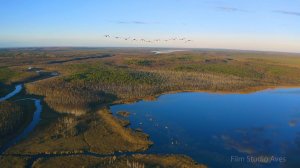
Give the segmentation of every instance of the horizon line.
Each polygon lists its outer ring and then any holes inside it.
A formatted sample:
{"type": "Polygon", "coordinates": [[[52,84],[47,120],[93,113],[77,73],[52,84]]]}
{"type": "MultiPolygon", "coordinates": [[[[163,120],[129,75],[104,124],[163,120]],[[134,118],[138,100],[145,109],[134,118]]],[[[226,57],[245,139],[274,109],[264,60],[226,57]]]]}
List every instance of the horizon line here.
{"type": "Polygon", "coordinates": [[[227,50],[245,52],[262,52],[277,53],[296,54],[300,54],[300,52],[288,51],[284,51],[266,50],[246,49],[225,48],[203,48],[185,47],[135,47],[117,46],[33,46],[7,47],[1,47],[0,45],[0,50],[7,49],[20,49],[39,48],[137,48],[141,49],[142,48],[147,49],[145,48],[162,49],[177,49],[196,50],[227,50]]]}

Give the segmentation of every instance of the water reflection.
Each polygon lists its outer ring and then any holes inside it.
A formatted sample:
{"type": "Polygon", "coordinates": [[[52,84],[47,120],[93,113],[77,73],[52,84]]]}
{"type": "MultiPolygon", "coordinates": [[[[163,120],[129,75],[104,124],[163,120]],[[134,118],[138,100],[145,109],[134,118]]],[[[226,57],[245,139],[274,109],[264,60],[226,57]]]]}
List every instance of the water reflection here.
{"type": "Polygon", "coordinates": [[[222,167],[226,166],[241,167],[253,167],[254,165],[260,167],[279,167],[286,164],[291,163],[293,159],[289,160],[288,153],[297,146],[296,139],[300,130],[299,122],[300,110],[300,89],[277,89],[248,94],[221,94],[199,93],[183,93],[164,95],[157,100],[152,102],[147,102],[143,101],[132,104],[118,105],[110,107],[114,113],[121,111],[128,111],[132,114],[128,117],[131,121],[131,127],[140,129],[149,134],[154,145],[148,152],[163,153],[174,153],[185,154],[190,156],[197,161],[213,167],[222,167]],[[229,160],[232,155],[241,156],[252,156],[266,158],[263,162],[255,163],[233,163],[229,160]],[[272,156],[287,157],[287,163],[273,162],[269,161],[272,156]]]}
{"type": "Polygon", "coordinates": [[[289,126],[292,127],[296,127],[299,121],[297,120],[292,120],[290,121],[289,122],[289,126]]]}

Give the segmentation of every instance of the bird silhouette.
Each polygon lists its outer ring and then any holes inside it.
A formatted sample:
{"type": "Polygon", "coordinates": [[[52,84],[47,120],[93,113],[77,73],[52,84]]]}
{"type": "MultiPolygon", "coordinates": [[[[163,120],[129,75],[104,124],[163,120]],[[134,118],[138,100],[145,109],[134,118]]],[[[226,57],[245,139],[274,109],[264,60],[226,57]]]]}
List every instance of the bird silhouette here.
{"type": "Polygon", "coordinates": [[[143,38],[137,39],[139,38],[126,37],[116,36],[112,36],[107,34],[103,36],[106,38],[112,38],[128,41],[128,40],[135,41],[139,41],[147,43],[162,42],[178,41],[183,41],[181,42],[188,43],[193,41],[189,39],[188,39],[185,37],[174,37],[167,39],[159,39],[159,38],[151,40],[143,38]]]}

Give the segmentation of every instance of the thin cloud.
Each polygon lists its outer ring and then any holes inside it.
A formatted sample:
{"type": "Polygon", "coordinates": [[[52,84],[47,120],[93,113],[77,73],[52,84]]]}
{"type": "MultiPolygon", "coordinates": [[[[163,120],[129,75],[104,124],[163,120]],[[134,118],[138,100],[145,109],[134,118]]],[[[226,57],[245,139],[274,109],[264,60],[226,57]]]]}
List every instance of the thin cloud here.
{"type": "Polygon", "coordinates": [[[272,12],[286,15],[300,16],[300,12],[288,11],[280,10],[276,10],[272,12]]]}
{"type": "Polygon", "coordinates": [[[231,7],[217,7],[217,9],[227,12],[248,12],[248,11],[243,9],[231,7]]]}

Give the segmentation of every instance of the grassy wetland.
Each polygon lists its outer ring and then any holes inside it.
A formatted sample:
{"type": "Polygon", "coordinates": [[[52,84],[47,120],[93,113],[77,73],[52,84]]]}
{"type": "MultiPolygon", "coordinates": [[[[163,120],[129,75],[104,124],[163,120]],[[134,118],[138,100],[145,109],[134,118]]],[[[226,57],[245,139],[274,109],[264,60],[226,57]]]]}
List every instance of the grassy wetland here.
{"type": "MultiPolygon", "coordinates": [[[[296,87],[300,85],[300,54],[220,50],[192,50],[161,54],[155,54],[150,51],[155,49],[113,48],[26,48],[22,49],[0,49],[0,97],[4,96],[13,90],[16,84],[24,84],[24,90],[16,96],[0,103],[0,135],[5,138],[0,140],[0,146],[15,136],[10,132],[17,132],[25,126],[34,110],[34,104],[30,101],[15,102],[15,100],[34,97],[42,100],[43,109],[38,126],[24,139],[4,152],[0,159],[0,167],[11,167],[13,163],[20,167],[55,167],[62,164],[72,167],[137,167],[206,167],[200,163],[195,163],[189,156],[175,155],[141,154],[150,148],[153,143],[147,133],[131,129],[129,121],[114,116],[109,109],[110,105],[132,102],[143,99],[150,100],[161,94],[173,92],[194,91],[245,93],[276,87],[296,87]],[[85,155],[86,152],[97,154],[97,156],[85,155]],[[57,154],[58,156],[50,157],[57,154]]],[[[127,117],[130,113],[124,113],[127,117]]]]}

